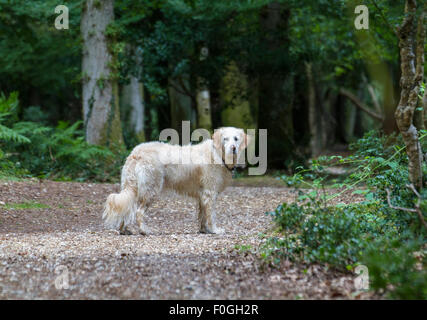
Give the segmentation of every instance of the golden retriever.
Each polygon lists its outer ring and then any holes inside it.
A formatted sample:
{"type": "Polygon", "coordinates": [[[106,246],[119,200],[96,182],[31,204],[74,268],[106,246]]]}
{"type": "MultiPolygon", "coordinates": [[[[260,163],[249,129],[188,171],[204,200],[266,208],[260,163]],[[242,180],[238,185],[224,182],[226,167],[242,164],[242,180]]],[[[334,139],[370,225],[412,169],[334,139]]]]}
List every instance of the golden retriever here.
{"type": "Polygon", "coordinates": [[[196,199],[199,207],[198,217],[199,229],[201,233],[220,233],[224,231],[217,228],[215,222],[215,202],[217,197],[227,186],[231,182],[233,170],[238,166],[242,165],[240,156],[248,144],[248,138],[243,129],[231,127],[216,129],[212,137],[198,144],[181,146],[160,142],[153,142],[143,143],[135,147],[126,160],[121,175],[121,192],[117,194],[112,194],[108,196],[102,218],[107,228],[119,230],[121,234],[131,234],[127,227],[136,221],[141,234],[146,234],[147,230],[143,223],[144,214],[150,204],[159,194],[169,191],[196,199]]]}

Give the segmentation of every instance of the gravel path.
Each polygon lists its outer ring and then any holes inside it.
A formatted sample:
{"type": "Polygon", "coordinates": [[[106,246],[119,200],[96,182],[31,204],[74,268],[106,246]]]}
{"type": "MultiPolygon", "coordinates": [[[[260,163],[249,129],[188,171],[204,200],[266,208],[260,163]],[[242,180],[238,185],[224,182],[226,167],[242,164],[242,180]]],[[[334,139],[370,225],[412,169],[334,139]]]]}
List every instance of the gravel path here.
{"type": "Polygon", "coordinates": [[[194,203],[182,198],[164,197],[155,202],[147,214],[146,222],[151,231],[150,235],[121,236],[103,228],[100,217],[105,198],[109,193],[118,191],[119,185],[43,181],[8,182],[0,181],[0,299],[270,299],[369,298],[368,294],[353,296],[353,278],[352,274],[341,274],[313,266],[307,269],[303,266],[286,263],[279,269],[264,268],[254,254],[240,252],[235,245],[251,245],[254,249],[260,242],[259,232],[267,232],[272,227],[271,220],[263,212],[274,209],[280,202],[293,198],[291,191],[285,188],[257,187],[230,187],[220,197],[217,204],[217,216],[218,226],[225,229],[225,235],[206,235],[197,233],[196,210],[194,203]]]}

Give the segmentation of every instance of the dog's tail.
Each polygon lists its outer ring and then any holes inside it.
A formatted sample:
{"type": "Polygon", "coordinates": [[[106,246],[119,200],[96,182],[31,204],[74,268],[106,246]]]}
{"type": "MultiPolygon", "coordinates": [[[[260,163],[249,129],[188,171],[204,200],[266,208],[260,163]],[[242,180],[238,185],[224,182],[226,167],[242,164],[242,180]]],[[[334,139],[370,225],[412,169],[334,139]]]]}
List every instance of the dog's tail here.
{"type": "Polygon", "coordinates": [[[110,194],[107,198],[104,211],[102,216],[106,228],[118,230],[124,225],[125,226],[131,224],[135,221],[136,203],[136,195],[134,191],[129,189],[124,189],[118,194],[110,194]]]}

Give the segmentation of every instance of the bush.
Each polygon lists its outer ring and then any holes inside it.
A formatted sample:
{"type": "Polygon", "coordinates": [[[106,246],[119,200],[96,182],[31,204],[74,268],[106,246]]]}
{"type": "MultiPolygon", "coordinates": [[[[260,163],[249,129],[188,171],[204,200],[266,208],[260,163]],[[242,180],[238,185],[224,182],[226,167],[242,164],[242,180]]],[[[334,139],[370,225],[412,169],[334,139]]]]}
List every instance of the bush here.
{"type": "Polygon", "coordinates": [[[71,125],[65,122],[59,122],[55,128],[46,126],[39,122],[29,121],[18,121],[18,93],[12,93],[7,100],[3,94],[0,98],[0,152],[0,166],[3,177],[11,175],[66,180],[74,179],[80,181],[88,180],[103,181],[109,181],[116,180],[120,174],[121,163],[126,155],[125,149],[119,155],[115,155],[108,148],[87,144],[84,139],[84,135],[81,129],[83,122],[77,122],[71,125]],[[7,126],[1,125],[3,121],[7,126]]]}
{"type": "Polygon", "coordinates": [[[266,213],[272,216],[282,234],[286,234],[284,238],[272,238],[268,240],[264,248],[268,251],[270,246],[274,247],[279,243],[285,250],[275,250],[279,255],[291,260],[301,260],[308,263],[315,262],[325,263],[338,269],[350,268],[359,262],[363,251],[369,242],[378,236],[386,233],[390,236],[394,229],[383,216],[377,214],[380,205],[374,203],[364,204],[355,204],[336,207],[332,206],[324,206],[316,200],[312,202],[299,204],[297,203],[280,205],[275,211],[266,213]]]}
{"type": "Polygon", "coordinates": [[[425,252],[425,238],[421,237],[412,239],[412,235],[406,235],[411,240],[403,241],[396,237],[395,239],[379,238],[375,242],[371,243],[365,251],[362,258],[363,263],[368,266],[371,281],[370,284],[372,288],[380,292],[388,292],[391,298],[404,299],[427,299],[427,258],[425,252]]]}
{"type": "MultiPolygon", "coordinates": [[[[298,190],[298,196],[295,203],[279,205],[274,212],[267,212],[274,220],[278,228],[279,236],[269,238],[262,247],[261,256],[271,263],[278,263],[282,258],[310,263],[322,263],[343,271],[352,270],[358,263],[368,266],[372,288],[381,292],[387,292],[391,298],[427,298],[426,251],[426,231],[415,213],[391,208],[388,204],[389,200],[395,206],[413,208],[417,198],[407,186],[408,176],[407,158],[401,139],[395,136],[385,136],[375,132],[370,132],[351,146],[355,154],[348,157],[322,157],[313,162],[311,168],[302,170],[291,178],[285,177],[286,181],[294,186],[309,185],[312,189],[307,191],[298,190]],[[324,192],[324,167],[339,164],[350,166],[351,172],[343,182],[332,185],[341,190],[330,196],[324,192]],[[330,206],[329,201],[342,193],[351,192],[365,195],[366,200],[360,203],[330,206]],[[390,194],[390,199],[387,198],[387,190],[390,194]]],[[[427,191],[421,192],[420,207],[425,216],[427,206],[427,191]]],[[[427,135],[422,132],[421,141],[427,135]]]]}

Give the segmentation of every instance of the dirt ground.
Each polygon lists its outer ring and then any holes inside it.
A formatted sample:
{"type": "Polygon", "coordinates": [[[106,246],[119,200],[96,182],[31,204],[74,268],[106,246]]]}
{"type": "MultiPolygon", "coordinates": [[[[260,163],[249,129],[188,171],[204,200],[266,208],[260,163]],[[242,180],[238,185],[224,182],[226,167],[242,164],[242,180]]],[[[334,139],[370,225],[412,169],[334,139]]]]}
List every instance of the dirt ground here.
{"type": "Polygon", "coordinates": [[[217,218],[218,226],[225,229],[225,234],[219,235],[198,234],[195,204],[186,199],[164,197],[155,202],[148,212],[146,221],[151,233],[147,236],[138,235],[122,236],[113,231],[105,230],[101,221],[102,208],[108,194],[119,190],[119,184],[100,184],[42,181],[0,181],[0,299],[360,299],[373,298],[369,293],[356,294],[353,283],[354,275],[338,273],[318,266],[308,267],[287,262],[277,269],[265,268],[257,256],[238,248],[243,245],[255,249],[261,240],[260,233],[269,233],[272,227],[271,218],[265,215],[266,211],[273,210],[279,203],[293,199],[292,190],[286,188],[233,186],[228,188],[219,198],[217,205],[217,218]]]}

